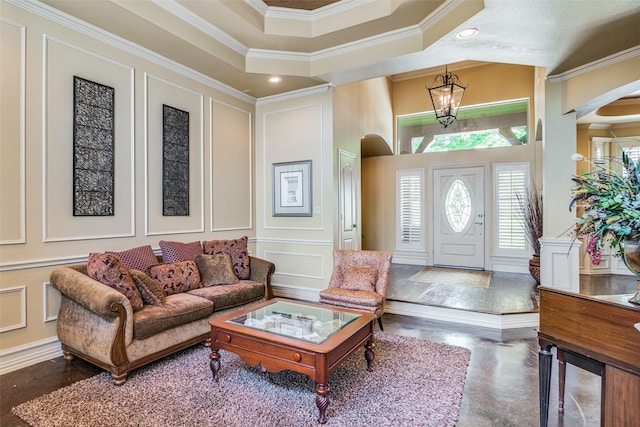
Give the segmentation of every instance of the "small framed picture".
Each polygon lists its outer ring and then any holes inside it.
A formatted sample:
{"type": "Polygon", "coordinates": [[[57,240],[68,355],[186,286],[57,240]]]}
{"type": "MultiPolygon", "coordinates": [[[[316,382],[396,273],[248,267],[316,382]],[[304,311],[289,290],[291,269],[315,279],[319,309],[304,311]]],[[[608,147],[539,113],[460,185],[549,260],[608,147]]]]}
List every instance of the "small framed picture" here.
{"type": "Polygon", "coordinates": [[[312,164],[311,160],[279,163],[273,163],[273,216],[293,217],[298,216],[312,216],[312,187],[311,182],[312,164]]]}

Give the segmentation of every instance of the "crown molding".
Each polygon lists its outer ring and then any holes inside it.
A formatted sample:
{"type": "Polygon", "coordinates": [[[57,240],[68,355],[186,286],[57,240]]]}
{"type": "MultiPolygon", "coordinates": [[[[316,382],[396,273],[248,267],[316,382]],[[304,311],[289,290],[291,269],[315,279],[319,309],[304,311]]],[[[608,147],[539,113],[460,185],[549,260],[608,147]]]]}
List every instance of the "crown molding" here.
{"type": "Polygon", "coordinates": [[[588,73],[613,65],[619,62],[621,62],[640,56],[640,46],[636,46],[606,57],[583,65],[562,73],[548,75],[546,79],[556,84],[579,76],[588,73]]]}
{"type": "MultiPolygon", "coordinates": [[[[266,97],[260,98],[257,100],[256,105],[263,105],[268,104],[274,102],[279,102],[287,100],[299,98],[303,96],[308,96],[317,94],[325,92],[332,89],[331,88],[335,86],[331,83],[326,83],[324,84],[308,88],[301,89],[281,94],[274,95],[266,97]]],[[[261,242],[265,239],[260,239],[261,242]]]]}
{"type": "Polygon", "coordinates": [[[238,53],[245,56],[249,50],[248,46],[241,43],[217,27],[173,0],[169,1],[165,0],[152,0],[153,3],[204,33],[238,53]]]}
{"type": "Polygon", "coordinates": [[[256,99],[223,83],[213,79],[182,64],[178,63],[141,46],[86,22],[76,18],[45,4],[35,0],[3,0],[7,3],[85,35],[147,61],[163,67],[245,102],[255,105],[256,99]]]}

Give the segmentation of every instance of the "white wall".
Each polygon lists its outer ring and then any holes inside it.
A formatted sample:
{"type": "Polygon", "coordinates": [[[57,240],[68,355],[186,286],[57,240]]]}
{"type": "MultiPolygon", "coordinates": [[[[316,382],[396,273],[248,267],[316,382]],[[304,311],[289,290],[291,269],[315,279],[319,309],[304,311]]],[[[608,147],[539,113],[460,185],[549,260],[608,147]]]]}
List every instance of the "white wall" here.
{"type": "Polygon", "coordinates": [[[332,268],[332,257],[334,222],[333,217],[336,205],[333,195],[333,177],[332,173],[334,153],[332,133],[332,101],[331,88],[326,85],[317,88],[283,96],[261,99],[256,105],[256,180],[257,184],[256,209],[257,255],[276,264],[276,272],[272,280],[275,294],[317,301],[317,291],[327,287],[332,268]],[[273,216],[273,163],[312,160],[312,217],[285,217],[273,216]]]}

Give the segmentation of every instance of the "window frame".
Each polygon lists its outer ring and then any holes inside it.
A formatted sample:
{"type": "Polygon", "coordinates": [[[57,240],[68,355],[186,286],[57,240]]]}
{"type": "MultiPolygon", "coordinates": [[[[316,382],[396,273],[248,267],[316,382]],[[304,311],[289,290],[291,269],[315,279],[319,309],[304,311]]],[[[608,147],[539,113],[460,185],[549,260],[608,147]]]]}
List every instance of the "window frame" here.
{"type": "MultiPolygon", "coordinates": [[[[425,250],[425,222],[424,169],[420,168],[418,169],[400,169],[396,171],[396,245],[399,250],[425,250]],[[419,226],[417,232],[411,231],[411,234],[417,234],[418,240],[416,241],[404,242],[402,237],[403,235],[403,189],[402,180],[406,177],[418,178],[418,187],[417,191],[419,196],[417,203],[419,210],[418,216],[419,226]]],[[[415,190],[412,190],[410,197],[415,196],[415,190]]],[[[412,199],[408,202],[413,204],[417,202],[412,199]]]]}
{"type": "MultiPolygon", "coordinates": [[[[523,248],[511,248],[501,247],[501,200],[500,193],[501,179],[500,174],[506,171],[520,171],[522,174],[523,186],[522,190],[523,194],[531,184],[530,166],[530,162],[511,162],[507,163],[495,163],[493,166],[493,197],[494,225],[493,252],[495,256],[512,257],[529,257],[532,251],[526,239],[526,232],[523,224],[522,231],[522,236],[523,248]]],[[[511,220],[515,222],[513,213],[516,208],[511,211],[511,220]]],[[[518,203],[515,197],[511,199],[511,203],[518,203]]]]}

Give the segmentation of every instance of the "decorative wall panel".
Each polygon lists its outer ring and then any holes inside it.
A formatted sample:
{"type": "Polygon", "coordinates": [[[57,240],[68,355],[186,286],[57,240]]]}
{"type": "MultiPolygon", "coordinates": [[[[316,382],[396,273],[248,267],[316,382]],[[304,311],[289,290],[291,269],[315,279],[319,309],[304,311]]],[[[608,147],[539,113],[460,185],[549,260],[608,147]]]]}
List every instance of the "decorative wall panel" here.
{"type": "Polygon", "coordinates": [[[61,301],[61,295],[59,291],[54,288],[49,282],[43,283],[43,319],[44,323],[56,320],[58,312],[60,307],[61,301]]]}
{"type": "Polygon", "coordinates": [[[253,214],[252,160],[251,125],[252,116],[250,112],[221,102],[210,99],[211,119],[211,146],[210,171],[211,189],[210,193],[211,201],[211,231],[217,231],[251,229],[253,214]]]}
{"type": "Polygon", "coordinates": [[[1,289],[0,292],[0,333],[27,327],[26,318],[26,286],[18,286],[13,288],[1,289]]]}
{"type": "Polygon", "coordinates": [[[73,216],[114,216],[114,101],[115,93],[114,88],[74,76],[73,153],[73,216]]]}
{"type": "Polygon", "coordinates": [[[133,68],[88,51],[62,40],[44,36],[44,92],[45,132],[43,142],[44,168],[43,241],[48,242],[134,236],[134,191],[135,187],[134,154],[134,113],[133,68]]]}
{"type": "Polygon", "coordinates": [[[204,232],[204,131],[203,126],[204,96],[200,93],[155,76],[145,74],[145,107],[146,163],[145,185],[146,193],[145,208],[146,214],[145,235],[159,235],[204,232]]]}
{"type": "Polygon", "coordinates": [[[0,163],[0,192],[2,199],[0,206],[0,215],[2,222],[0,229],[0,244],[16,244],[25,242],[25,112],[25,26],[0,17],[0,50],[2,57],[0,64],[0,115],[2,124],[0,126],[0,163]]]}

